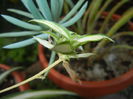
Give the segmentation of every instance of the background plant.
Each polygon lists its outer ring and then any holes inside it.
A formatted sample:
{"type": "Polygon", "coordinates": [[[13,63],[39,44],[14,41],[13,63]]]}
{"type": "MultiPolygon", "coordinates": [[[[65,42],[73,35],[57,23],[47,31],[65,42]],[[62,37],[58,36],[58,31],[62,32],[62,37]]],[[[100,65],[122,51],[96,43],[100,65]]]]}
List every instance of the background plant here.
{"type": "MultiPolygon", "coordinates": [[[[120,9],[121,9],[122,6],[128,2],[128,0],[121,0],[109,10],[108,10],[108,6],[110,6],[112,4],[113,0],[105,0],[107,1],[101,0],[95,0],[91,1],[87,10],[84,16],[81,20],[82,22],[82,26],[79,28],[81,29],[76,31],[82,31],[82,33],[93,34],[99,33],[103,33],[112,38],[116,36],[118,31],[120,34],[125,33],[130,36],[132,35],[129,35],[133,33],[133,32],[129,30],[127,31],[119,31],[124,25],[128,24],[128,21],[130,24],[130,21],[133,17],[133,9],[132,7],[129,9],[124,13],[123,14],[119,20],[115,21],[113,25],[108,29],[107,30],[108,26],[112,20],[112,18],[113,14],[114,14],[120,9]],[[101,24],[98,29],[96,27],[104,11],[108,11],[108,12],[107,16],[105,17],[104,18],[103,22],[101,24]]],[[[99,58],[102,57],[103,52],[102,54],[101,48],[104,48],[108,43],[108,41],[107,40],[103,40],[101,41],[97,44],[96,44],[95,48],[93,47],[92,49],[90,45],[87,45],[87,50],[91,50],[94,54],[95,52],[99,58]],[[98,53],[100,54],[97,54],[98,53]]],[[[118,43],[115,43],[111,45],[114,46],[119,46],[119,48],[130,48],[131,50],[132,46],[127,44],[128,45],[122,45],[124,44],[118,45],[116,44],[118,43]]],[[[91,57],[94,58],[93,60],[97,58],[95,57],[91,57]]]]}

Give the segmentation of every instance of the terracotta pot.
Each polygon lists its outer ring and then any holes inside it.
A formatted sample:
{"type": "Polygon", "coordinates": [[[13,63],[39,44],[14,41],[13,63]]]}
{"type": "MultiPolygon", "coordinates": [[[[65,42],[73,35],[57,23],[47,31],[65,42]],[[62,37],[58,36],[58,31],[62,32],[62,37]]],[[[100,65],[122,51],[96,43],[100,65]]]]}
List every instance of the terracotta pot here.
{"type": "MultiPolygon", "coordinates": [[[[129,72],[126,73],[116,78],[110,79],[112,80],[98,81],[82,81],[81,84],[77,83],[73,81],[68,77],[67,76],[62,74],[54,69],[51,69],[48,76],[49,76],[50,79],[56,84],[62,88],[66,89],[67,90],[75,92],[82,96],[87,97],[97,97],[106,95],[118,92],[118,91],[123,90],[123,89],[128,87],[128,86],[133,84],[133,69],[130,69],[129,72]]],[[[39,57],[42,68],[46,68],[48,64],[48,62],[45,56],[44,47],[41,45],[39,45],[38,50],[39,57]]],[[[113,15],[112,18],[115,20],[117,20],[121,17],[117,15],[113,15]]],[[[132,31],[133,29],[133,23],[130,22],[129,25],[129,27],[132,31]]],[[[106,13],[103,13],[104,17],[105,16],[109,13],[104,12],[106,13]]]]}
{"type": "MultiPolygon", "coordinates": [[[[22,73],[14,71],[14,72],[11,73],[11,74],[15,80],[16,82],[17,83],[22,82],[24,79],[24,75],[22,73]]],[[[18,87],[20,91],[24,91],[30,89],[30,88],[29,84],[26,84],[22,85],[18,87]]],[[[3,64],[0,64],[0,68],[5,69],[3,70],[7,70],[11,69],[11,67],[3,64]]]]}

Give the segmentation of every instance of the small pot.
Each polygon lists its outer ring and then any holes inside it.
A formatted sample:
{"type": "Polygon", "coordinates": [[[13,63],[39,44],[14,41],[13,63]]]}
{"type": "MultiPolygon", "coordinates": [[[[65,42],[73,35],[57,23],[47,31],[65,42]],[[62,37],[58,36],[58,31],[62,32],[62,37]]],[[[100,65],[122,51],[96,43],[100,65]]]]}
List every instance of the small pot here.
{"type": "MultiPolygon", "coordinates": [[[[64,89],[78,93],[80,96],[89,97],[95,97],[104,96],[110,94],[115,93],[119,91],[124,89],[133,84],[133,69],[131,69],[126,73],[118,77],[114,78],[110,80],[100,81],[81,81],[81,83],[77,83],[73,81],[67,76],[62,74],[56,70],[55,69],[51,69],[48,76],[53,82],[62,88],[64,88],[64,89]]],[[[41,45],[39,45],[38,49],[38,53],[40,62],[43,69],[47,67],[48,66],[48,62],[45,56],[44,47],[41,45]]],[[[117,15],[113,15],[112,17],[115,21],[116,20],[120,19],[121,16],[117,15]]],[[[133,30],[133,23],[130,22],[129,25],[129,29],[132,30],[133,30]]],[[[105,12],[104,11],[103,16],[107,16],[107,14],[109,13],[105,12]]]]}
{"type": "MultiPolygon", "coordinates": [[[[11,73],[11,74],[16,82],[17,83],[24,81],[24,75],[22,73],[14,71],[14,72],[11,73]]],[[[22,85],[18,87],[20,91],[24,91],[30,89],[30,88],[29,84],[26,84],[22,85]]],[[[6,70],[12,69],[11,68],[11,67],[7,65],[1,64],[0,63],[0,68],[6,70]]]]}

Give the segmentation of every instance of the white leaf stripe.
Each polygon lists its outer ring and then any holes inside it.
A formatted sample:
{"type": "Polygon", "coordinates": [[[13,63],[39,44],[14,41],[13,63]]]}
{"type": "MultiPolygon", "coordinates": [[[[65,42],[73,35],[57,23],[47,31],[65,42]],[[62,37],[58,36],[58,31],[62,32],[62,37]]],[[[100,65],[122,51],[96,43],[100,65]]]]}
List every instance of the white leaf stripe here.
{"type": "Polygon", "coordinates": [[[53,22],[52,22],[45,20],[30,20],[32,21],[46,25],[55,31],[59,33],[67,38],[71,37],[70,36],[69,31],[64,27],[60,25],[53,22]]]}

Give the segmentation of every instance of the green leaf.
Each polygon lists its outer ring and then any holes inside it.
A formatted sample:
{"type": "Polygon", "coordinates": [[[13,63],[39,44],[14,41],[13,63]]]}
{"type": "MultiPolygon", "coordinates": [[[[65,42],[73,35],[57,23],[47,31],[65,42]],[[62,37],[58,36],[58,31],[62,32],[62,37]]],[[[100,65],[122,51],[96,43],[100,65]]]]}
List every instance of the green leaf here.
{"type": "Polygon", "coordinates": [[[30,24],[26,22],[20,20],[16,18],[6,15],[1,15],[1,16],[11,23],[20,27],[31,30],[41,30],[41,27],[36,25],[30,24]]]}
{"type": "MultiPolygon", "coordinates": [[[[48,5],[48,4],[47,0],[36,0],[36,1],[41,12],[46,19],[52,21],[53,20],[50,9],[48,5]]],[[[56,0],[52,0],[54,1],[56,0]]]]}
{"type": "MultiPolygon", "coordinates": [[[[36,42],[37,41],[33,38],[29,39],[15,43],[5,46],[2,48],[10,49],[19,48],[27,46],[32,44],[36,42]]],[[[48,35],[46,34],[41,34],[36,36],[37,37],[39,37],[43,39],[47,39],[48,37],[48,35]]]]}
{"type": "Polygon", "coordinates": [[[40,34],[40,32],[30,31],[24,31],[20,32],[12,32],[0,33],[0,37],[16,37],[27,36],[31,35],[40,34]]]}
{"type": "Polygon", "coordinates": [[[70,26],[76,22],[78,21],[76,20],[79,20],[81,18],[85,11],[87,7],[88,3],[89,2],[86,2],[76,15],[66,22],[61,25],[65,27],[66,27],[70,26]]]}
{"type": "Polygon", "coordinates": [[[52,49],[53,51],[65,54],[68,54],[73,53],[73,49],[69,42],[61,42],[63,43],[56,44],[52,49]]]}
{"type": "Polygon", "coordinates": [[[1,74],[0,75],[0,86],[2,84],[7,77],[9,74],[10,76],[10,72],[11,74],[14,70],[15,71],[19,69],[22,69],[22,67],[16,67],[12,68],[8,70],[7,70],[1,74]]]}
{"type": "Polygon", "coordinates": [[[63,9],[64,0],[59,0],[59,12],[58,10],[59,15],[60,17],[63,9]]]}
{"type": "Polygon", "coordinates": [[[40,44],[49,49],[51,49],[55,46],[53,45],[47,41],[37,37],[32,37],[37,40],[40,44]]]}
{"type": "Polygon", "coordinates": [[[64,27],[60,25],[50,21],[44,20],[31,20],[31,22],[34,21],[32,22],[36,22],[44,25],[47,26],[55,31],[63,36],[66,36],[64,37],[68,38],[70,37],[70,33],[69,30],[68,30],[64,27]]]}
{"type": "Polygon", "coordinates": [[[104,35],[98,34],[96,35],[87,35],[89,36],[85,35],[81,37],[81,38],[77,40],[79,43],[84,43],[92,41],[98,41],[103,39],[107,39],[113,42],[114,42],[112,39],[104,35]]]}
{"type": "Polygon", "coordinates": [[[66,0],[66,2],[71,6],[69,7],[73,8],[74,4],[72,0],[66,0]]]}
{"type": "Polygon", "coordinates": [[[78,2],[68,14],[58,23],[62,23],[61,24],[63,23],[72,17],[77,11],[81,6],[83,4],[84,0],[79,0],[78,2]]]}
{"type": "Polygon", "coordinates": [[[109,31],[108,30],[107,36],[111,37],[113,35],[124,25],[128,22],[129,22],[129,20],[133,18],[133,8],[130,9],[126,12],[125,13],[118,21],[118,22],[115,23],[109,31]]]}
{"type": "Polygon", "coordinates": [[[17,14],[25,17],[32,18],[34,17],[29,13],[21,10],[15,9],[9,9],[6,11],[9,11],[17,14]]]}
{"type": "Polygon", "coordinates": [[[22,2],[28,10],[28,11],[32,13],[33,17],[36,19],[44,19],[37,8],[36,7],[33,1],[31,0],[21,0],[22,2]]]}
{"type": "Polygon", "coordinates": [[[63,95],[70,95],[74,96],[78,95],[72,92],[61,90],[43,90],[39,91],[30,91],[16,94],[6,96],[1,99],[42,99],[43,97],[43,99],[47,97],[51,97],[63,95]]]}
{"type": "Polygon", "coordinates": [[[57,21],[59,17],[59,11],[60,7],[59,4],[59,0],[50,0],[51,8],[52,15],[54,19],[54,21],[57,21]]]}

